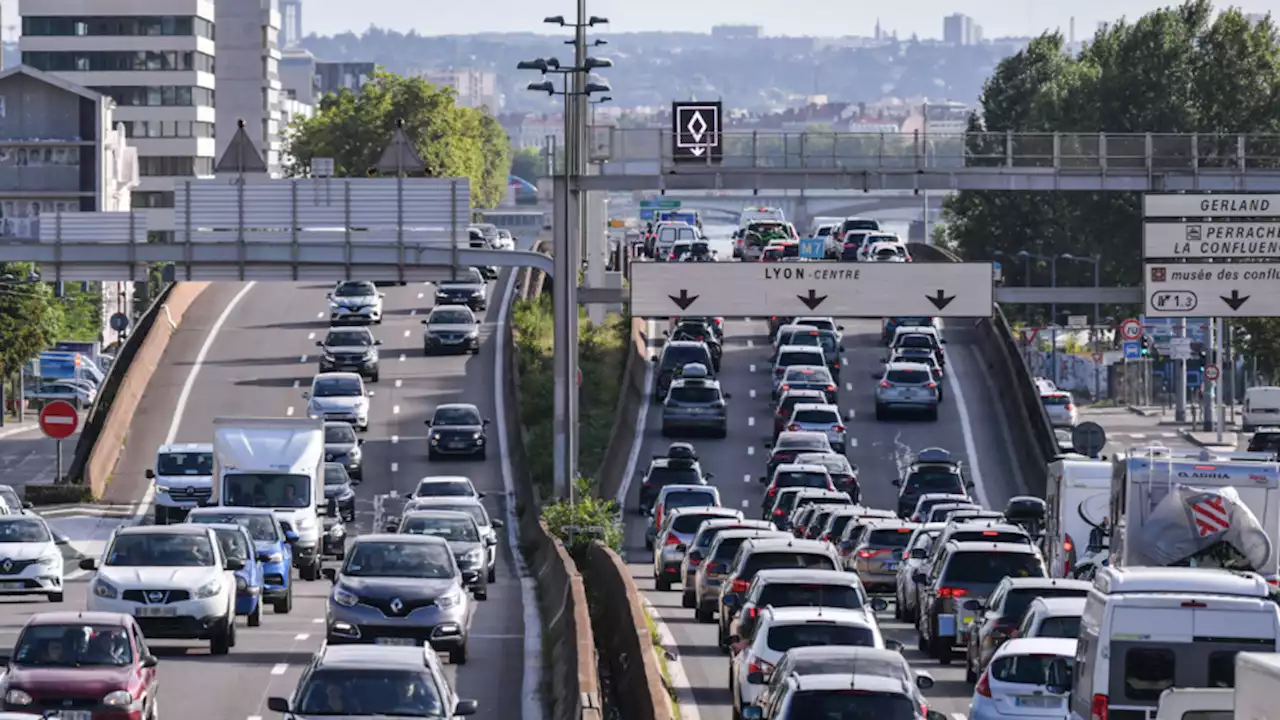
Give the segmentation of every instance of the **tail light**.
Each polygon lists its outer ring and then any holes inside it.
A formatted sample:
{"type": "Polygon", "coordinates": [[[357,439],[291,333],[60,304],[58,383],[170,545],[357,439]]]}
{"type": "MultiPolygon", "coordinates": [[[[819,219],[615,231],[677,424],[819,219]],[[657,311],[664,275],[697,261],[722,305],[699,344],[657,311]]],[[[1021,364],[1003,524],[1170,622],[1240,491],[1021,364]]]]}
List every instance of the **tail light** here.
{"type": "Polygon", "coordinates": [[[744,579],[734,579],[730,587],[730,591],[734,593],[745,593],[749,587],[749,582],[744,579]]]}
{"type": "Polygon", "coordinates": [[[1109,710],[1109,701],[1107,695],[1095,694],[1092,699],[1090,714],[1090,720],[1108,720],[1109,710]]]}
{"type": "Polygon", "coordinates": [[[758,672],[762,674],[764,679],[767,681],[775,668],[775,666],[762,660],[756,659],[756,661],[749,664],[748,671],[750,673],[758,672]]]}
{"type": "Polygon", "coordinates": [[[793,423],[789,425],[788,426],[788,430],[791,431],[798,431],[802,428],[797,424],[793,423]]]}
{"type": "Polygon", "coordinates": [[[1071,412],[1069,411],[1074,411],[1074,407],[1072,404],[1068,404],[1065,406],[1065,410],[1071,412]]]}
{"type": "Polygon", "coordinates": [[[690,567],[696,567],[701,564],[701,559],[696,557],[689,557],[687,559],[690,567]]]}
{"type": "Polygon", "coordinates": [[[1064,555],[1063,564],[1063,573],[1064,577],[1069,575],[1071,567],[1070,556],[1074,548],[1073,540],[1069,534],[1067,534],[1064,539],[1063,544],[1064,555]]]}
{"type": "Polygon", "coordinates": [[[723,319],[721,318],[714,318],[713,320],[713,324],[718,327],[722,326],[723,324],[723,319]]]}
{"type": "Polygon", "coordinates": [[[714,574],[723,573],[726,568],[724,563],[716,562],[711,562],[706,566],[707,574],[714,574]]]}
{"type": "Polygon", "coordinates": [[[668,534],[664,544],[668,546],[673,546],[681,544],[679,539],[676,535],[672,534],[668,534]]]}
{"type": "Polygon", "coordinates": [[[790,389],[790,385],[786,384],[783,384],[780,389],[782,392],[786,392],[790,389]]]}
{"type": "Polygon", "coordinates": [[[775,496],[778,490],[779,489],[775,486],[769,488],[767,495],[771,497],[775,496]]]}
{"type": "Polygon", "coordinates": [[[780,509],[776,509],[773,513],[774,517],[781,517],[785,514],[784,510],[780,509]]]}
{"type": "Polygon", "coordinates": [[[991,698],[992,696],[989,680],[989,669],[984,671],[975,687],[975,692],[984,697],[991,698]]]}
{"type": "Polygon", "coordinates": [[[937,598],[950,598],[952,599],[964,597],[968,594],[968,590],[963,588],[945,587],[940,587],[937,592],[937,598]]]}
{"type": "Polygon", "coordinates": [[[938,386],[936,382],[931,381],[925,385],[929,389],[936,389],[938,386]]]}
{"type": "Polygon", "coordinates": [[[820,536],[819,536],[818,540],[825,542],[830,542],[830,537],[828,533],[824,533],[820,536]]]}
{"type": "Polygon", "coordinates": [[[886,380],[882,380],[880,383],[880,387],[883,388],[891,388],[893,387],[891,383],[886,380]]]}
{"type": "Polygon", "coordinates": [[[882,549],[865,549],[859,551],[857,553],[860,558],[865,559],[870,559],[886,551],[882,549]]]}
{"type": "Polygon", "coordinates": [[[842,433],[845,432],[846,428],[842,425],[838,425],[833,428],[833,430],[838,433],[842,433]]]}
{"type": "Polygon", "coordinates": [[[840,366],[839,362],[835,362],[834,364],[833,362],[833,369],[839,370],[840,366]]]}
{"type": "Polygon", "coordinates": [[[711,404],[712,409],[722,409],[725,407],[725,403],[722,401],[716,401],[711,404]]]}
{"type": "Polygon", "coordinates": [[[758,617],[759,613],[759,609],[756,607],[750,607],[746,613],[747,617],[754,620],[758,617]]]}
{"type": "Polygon", "coordinates": [[[832,392],[837,390],[837,387],[834,385],[829,385],[825,388],[827,392],[832,392]]]}
{"type": "Polygon", "coordinates": [[[663,506],[660,504],[655,507],[654,511],[655,523],[658,527],[662,527],[663,510],[663,506]]]}

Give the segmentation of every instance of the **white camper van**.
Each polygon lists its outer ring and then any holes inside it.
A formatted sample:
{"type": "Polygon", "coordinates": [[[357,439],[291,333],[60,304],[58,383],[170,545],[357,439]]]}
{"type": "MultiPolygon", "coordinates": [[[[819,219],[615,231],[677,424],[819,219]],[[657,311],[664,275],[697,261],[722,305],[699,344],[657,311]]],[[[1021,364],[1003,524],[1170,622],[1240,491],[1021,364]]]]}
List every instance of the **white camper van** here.
{"type": "Polygon", "coordinates": [[[1235,678],[1234,720],[1270,720],[1280,715],[1276,708],[1277,702],[1276,690],[1280,687],[1280,654],[1272,652],[1241,652],[1235,658],[1235,678]]]}
{"type": "Polygon", "coordinates": [[[1106,549],[1102,530],[1108,523],[1109,504],[1112,476],[1111,462],[1090,459],[1082,455],[1071,454],[1059,457],[1047,467],[1046,500],[1048,511],[1043,549],[1051,577],[1072,577],[1072,571],[1077,565],[1094,557],[1106,549]]]}
{"type": "Polygon", "coordinates": [[[242,507],[270,508],[275,516],[299,537],[293,547],[294,564],[303,580],[318,580],[322,563],[320,506],[324,501],[324,420],[301,418],[215,418],[214,423],[214,496],[218,505],[242,507]]]}
{"type": "Polygon", "coordinates": [[[202,442],[164,445],[158,449],[155,468],[146,469],[146,478],[154,480],[155,524],[162,525],[182,521],[190,510],[212,502],[213,446],[202,442]]]}

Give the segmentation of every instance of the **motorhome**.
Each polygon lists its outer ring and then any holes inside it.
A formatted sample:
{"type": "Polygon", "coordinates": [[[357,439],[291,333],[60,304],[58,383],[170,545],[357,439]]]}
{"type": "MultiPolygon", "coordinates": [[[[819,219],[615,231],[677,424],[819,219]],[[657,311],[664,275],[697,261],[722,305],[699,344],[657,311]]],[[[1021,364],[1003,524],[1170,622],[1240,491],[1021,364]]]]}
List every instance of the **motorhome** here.
{"type": "Polygon", "coordinates": [[[1052,577],[1073,577],[1073,571],[1078,565],[1092,561],[1106,550],[1105,528],[1108,523],[1109,503],[1112,479],[1112,466],[1110,462],[1091,459],[1082,455],[1071,454],[1060,456],[1047,466],[1046,499],[1048,509],[1042,549],[1052,577]]]}
{"type": "Polygon", "coordinates": [[[1174,450],[1163,447],[1144,447],[1117,454],[1113,459],[1110,513],[1113,523],[1109,541],[1112,566],[1178,566],[1217,567],[1258,572],[1274,583],[1279,572],[1274,537],[1280,526],[1280,465],[1271,453],[1258,453],[1174,450]]]}
{"type": "Polygon", "coordinates": [[[225,506],[270,508],[275,516],[298,536],[293,552],[294,564],[303,580],[319,579],[322,560],[320,542],[322,530],[320,504],[324,502],[324,420],[305,418],[214,418],[214,456],[213,491],[216,504],[225,506]]]}

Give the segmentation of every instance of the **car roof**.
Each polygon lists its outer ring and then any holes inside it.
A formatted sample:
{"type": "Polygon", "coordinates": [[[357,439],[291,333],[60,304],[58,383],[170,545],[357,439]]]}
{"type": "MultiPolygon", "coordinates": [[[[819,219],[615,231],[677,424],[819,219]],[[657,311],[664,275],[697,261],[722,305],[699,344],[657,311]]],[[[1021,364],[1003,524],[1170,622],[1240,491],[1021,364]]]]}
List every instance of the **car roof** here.
{"type": "Polygon", "coordinates": [[[429,666],[431,659],[426,657],[433,652],[425,646],[400,647],[366,644],[349,644],[345,645],[325,645],[318,654],[317,663],[318,667],[359,669],[373,667],[379,669],[421,670],[429,666]]]}
{"type": "Polygon", "coordinates": [[[479,498],[467,496],[420,496],[411,498],[410,502],[413,502],[413,509],[428,509],[434,507],[478,506],[483,508],[483,503],[480,502],[479,498]]]}
{"type": "Polygon", "coordinates": [[[778,434],[777,440],[775,442],[775,447],[780,444],[785,440],[810,439],[821,439],[826,440],[826,433],[814,431],[793,431],[787,430],[778,434]]]}
{"type": "Polygon", "coordinates": [[[919,526],[919,523],[909,521],[895,518],[874,518],[868,518],[868,525],[872,526],[876,529],[896,529],[909,528],[913,530],[919,526]]]}
{"type": "Polygon", "coordinates": [[[1021,578],[1007,577],[1003,580],[1008,582],[1010,589],[1033,588],[1039,589],[1052,588],[1075,589],[1085,591],[1092,589],[1093,585],[1091,581],[1068,578],[1038,577],[1025,577],[1021,578]]]}
{"type": "Polygon", "coordinates": [[[851,500],[850,496],[846,492],[820,489],[814,488],[801,488],[802,493],[805,497],[832,498],[832,499],[842,497],[846,499],[851,500]]]}
{"type": "Polygon", "coordinates": [[[174,443],[160,446],[156,453],[177,453],[181,452],[196,453],[203,452],[208,453],[212,453],[213,447],[211,443],[174,443]]]}
{"type": "Polygon", "coordinates": [[[32,614],[27,620],[26,625],[54,625],[83,623],[101,625],[116,625],[123,626],[127,624],[125,618],[129,617],[123,613],[83,611],[53,611],[32,614]]]}
{"type": "Polygon", "coordinates": [[[761,570],[756,574],[756,581],[765,584],[772,582],[782,583],[789,582],[803,582],[815,584],[824,584],[850,586],[861,586],[861,581],[857,574],[839,570],[782,568],[761,570]]]}
{"type": "Polygon", "coordinates": [[[669,510],[666,517],[671,518],[684,515],[694,515],[699,514],[714,515],[727,518],[741,516],[741,511],[732,508],[728,508],[721,506],[687,506],[669,510]]]}
{"type": "Polygon", "coordinates": [[[317,383],[323,380],[338,379],[352,379],[362,381],[362,377],[359,373],[349,372],[325,372],[314,375],[313,384],[317,383]]]}
{"type": "Polygon", "coordinates": [[[784,352],[794,352],[817,353],[823,352],[820,347],[813,345],[781,345],[778,350],[779,355],[784,352]]]}
{"type": "Polygon", "coordinates": [[[422,478],[418,481],[418,485],[429,484],[458,484],[462,483],[471,484],[471,479],[465,476],[427,476],[422,478]]]}
{"type": "Polygon", "coordinates": [[[675,492],[693,492],[712,493],[719,494],[718,490],[715,486],[707,484],[671,484],[662,487],[659,492],[659,496],[675,492]]]}
{"type": "Polygon", "coordinates": [[[799,552],[829,554],[833,551],[829,543],[815,540],[784,537],[780,538],[768,538],[748,539],[744,545],[752,550],[768,550],[791,549],[799,552]]]}
{"type": "Polygon", "coordinates": [[[686,340],[669,340],[664,343],[664,348],[677,347],[705,347],[706,343],[702,341],[686,340]]]}
{"type": "Polygon", "coordinates": [[[793,411],[798,412],[804,410],[827,410],[839,414],[839,409],[837,405],[829,403],[797,403],[793,410],[793,411]]]}
{"type": "Polygon", "coordinates": [[[672,380],[671,387],[710,387],[718,389],[721,386],[719,380],[712,378],[686,378],[683,377],[672,380]]]}
{"type": "Polygon", "coordinates": [[[932,372],[931,366],[923,363],[907,361],[896,360],[885,364],[885,370],[910,370],[928,372],[932,372]]]}
{"type": "MultiPolygon", "coordinates": [[[[771,538],[783,538],[792,537],[790,532],[762,527],[757,528],[736,528],[723,531],[717,534],[716,540],[741,538],[748,539],[758,538],[762,539],[771,538]]],[[[772,527],[772,523],[768,524],[772,527]]]]}
{"type": "Polygon", "coordinates": [[[180,523],[168,525],[148,525],[120,527],[116,531],[116,535],[205,535],[208,531],[208,524],[194,524],[180,523]]]}
{"type": "Polygon", "coordinates": [[[951,529],[950,534],[963,531],[985,531],[990,530],[998,532],[1004,532],[1024,534],[1028,534],[1024,527],[1003,521],[993,520],[972,520],[966,519],[959,521],[953,521],[945,524],[951,529]]]}
{"type": "Polygon", "coordinates": [[[847,690],[851,689],[872,692],[911,695],[910,688],[904,679],[896,677],[888,677],[880,674],[858,673],[841,673],[839,674],[818,674],[797,676],[797,690],[804,691],[847,690]]]}
{"type": "Polygon", "coordinates": [[[373,533],[353,537],[356,544],[370,542],[405,542],[419,544],[447,544],[443,538],[429,535],[406,534],[396,533],[373,533]]]}
{"type": "Polygon", "coordinates": [[[650,462],[650,468],[658,468],[673,467],[681,469],[687,469],[696,467],[700,468],[699,460],[687,458],[653,457],[650,462]]]}
{"type": "Polygon", "coordinates": [[[775,474],[783,472],[817,472],[826,473],[828,469],[824,466],[815,464],[799,463],[781,463],[775,469],[775,474]]]}
{"type": "Polygon", "coordinates": [[[464,519],[474,522],[474,518],[469,513],[458,511],[435,509],[423,509],[419,508],[406,511],[401,519],[413,517],[448,518],[449,519],[464,519]]]}
{"type": "Polygon", "coordinates": [[[1074,657],[1077,646],[1077,640],[1073,638],[1061,638],[1034,637],[1030,638],[1015,638],[1007,641],[998,648],[992,660],[1011,655],[1052,655],[1064,657],[1074,657]]]}
{"type": "Polygon", "coordinates": [[[771,606],[766,609],[772,614],[772,625],[789,624],[802,624],[810,622],[816,618],[820,618],[825,621],[858,626],[874,629],[876,628],[867,617],[864,611],[844,608],[816,607],[788,607],[776,608],[771,606]]]}
{"type": "MultiPolygon", "coordinates": [[[[206,506],[202,507],[195,507],[188,511],[188,518],[192,515],[225,515],[268,516],[274,517],[273,511],[268,508],[260,508],[233,506],[206,506]]],[[[154,526],[138,526],[141,527],[156,527],[154,526]]]]}
{"type": "Polygon", "coordinates": [[[441,410],[472,410],[479,412],[478,408],[475,404],[467,403],[444,403],[436,406],[434,412],[437,412],[441,410]]]}
{"type": "Polygon", "coordinates": [[[825,393],[821,390],[810,388],[791,388],[783,392],[782,399],[792,396],[799,398],[810,397],[825,397],[825,393]]]}
{"type": "Polygon", "coordinates": [[[950,541],[949,544],[957,553],[978,552],[1021,554],[1038,554],[1038,550],[1031,545],[1022,543],[967,541],[950,541]]]}
{"type": "Polygon", "coordinates": [[[1088,597],[1080,596],[1078,597],[1036,597],[1031,604],[1034,609],[1038,604],[1043,606],[1045,616],[1067,616],[1082,615],[1088,597]]]}

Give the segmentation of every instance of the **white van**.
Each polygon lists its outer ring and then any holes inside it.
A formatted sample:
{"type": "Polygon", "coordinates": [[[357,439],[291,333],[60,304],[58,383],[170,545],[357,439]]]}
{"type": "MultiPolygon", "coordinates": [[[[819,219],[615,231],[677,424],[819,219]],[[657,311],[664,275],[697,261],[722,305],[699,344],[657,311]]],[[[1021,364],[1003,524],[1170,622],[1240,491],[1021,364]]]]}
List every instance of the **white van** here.
{"type": "Polygon", "coordinates": [[[1261,575],[1204,568],[1101,567],[1085,604],[1071,680],[1070,720],[1153,717],[1165,690],[1175,687],[1230,687],[1235,681],[1235,654],[1244,651],[1275,652],[1280,634],[1280,608],[1270,596],[1270,588],[1261,575]]]}
{"type": "Polygon", "coordinates": [[[1051,577],[1074,577],[1072,572],[1079,564],[1103,551],[1107,545],[1101,528],[1107,526],[1113,465],[1109,461],[1094,460],[1081,455],[1062,455],[1047,467],[1046,498],[1048,513],[1042,548],[1051,577]]]}
{"type": "Polygon", "coordinates": [[[1280,425],[1280,387],[1272,386],[1260,386],[1245,389],[1242,423],[1242,429],[1246,432],[1252,432],[1256,427],[1280,425]]]}

